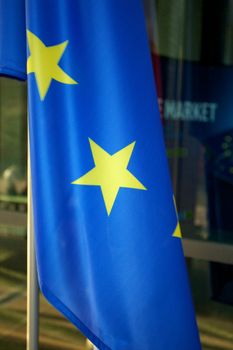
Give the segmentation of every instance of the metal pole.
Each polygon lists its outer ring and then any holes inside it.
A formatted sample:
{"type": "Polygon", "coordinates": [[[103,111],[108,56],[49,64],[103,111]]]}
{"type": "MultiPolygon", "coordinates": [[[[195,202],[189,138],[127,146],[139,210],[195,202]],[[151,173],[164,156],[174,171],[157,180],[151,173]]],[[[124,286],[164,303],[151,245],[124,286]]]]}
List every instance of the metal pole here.
{"type": "Polygon", "coordinates": [[[28,142],[28,208],[27,235],[27,350],[38,350],[39,336],[39,321],[38,317],[39,313],[39,291],[37,275],[36,262],[35,256],[34,235],[33,215],[32,204],[31,176],[30,158],[29,141],[28,142]]]}

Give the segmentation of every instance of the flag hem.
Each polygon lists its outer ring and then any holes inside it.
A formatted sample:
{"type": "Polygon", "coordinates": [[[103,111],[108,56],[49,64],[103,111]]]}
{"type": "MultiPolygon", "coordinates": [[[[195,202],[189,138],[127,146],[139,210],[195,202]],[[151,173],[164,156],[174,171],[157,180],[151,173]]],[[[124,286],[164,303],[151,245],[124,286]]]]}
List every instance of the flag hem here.
{"type": "Polygon", "coordinates": [[[13,68],[8,67],[0,66],[0,75],[2,76],[11,77],[9,78],[14,78],[25,81],[26,79],[27,81],[27,74],[23,72],[13,68]]]}
{"type": "Polygon", "coordinates": [[[105,344],[78,318],[67,308],[67,306],[58,299],[45,285],[44,283],[40,283],[40,287],[41,291],[47,300],[56,308],[84,334],[99,350],[110,350],[112,349],[105,344]]]}

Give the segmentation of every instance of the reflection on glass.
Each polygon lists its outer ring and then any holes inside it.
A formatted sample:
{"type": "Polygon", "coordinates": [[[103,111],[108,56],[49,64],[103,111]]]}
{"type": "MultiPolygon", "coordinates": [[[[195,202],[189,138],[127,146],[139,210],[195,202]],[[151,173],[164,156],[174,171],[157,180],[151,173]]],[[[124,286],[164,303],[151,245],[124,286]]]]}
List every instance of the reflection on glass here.
{"type": "Polygon", "coordinates": [[[25,85],[19,82],[1,77],[0,82],[0,349],[25,349],[26,327],[26,152],[27,148],[26,107],[26,92],[25,85]]]}
{"type": "MultiPolygon", "coordinates": [[[[233,102],[232,94],[233,88],[233,2],[229,0],[145,0],[146,15],[157,89],[167,151],[182,231],[184,237],[206,241],[233,244],[233,102]]],[[[189,270],[198,313],[199,326],[202,338],[203,349],[233,349],[233,313],[232,309],[233,301],[233,265],[193,260],[189,262],[189,270]]]]}
{"type": "Polygon", "coordinates": [[[189,273],[191,282],[192,291],[197,313],[197,320],[200,332],[202,347],[203,350],[233,350],[233,308],[226,304],[217,302],[210,298],[212,292],[210,283],[209,282],[211,278],[211,268],[208,262],[190,259],[188,262],[189,273]]]}
{"type": "Polygon", "coordinates": [[[207,238],[227,242],[233,242],[233,220],[232,216],[233,184],[233,103],[232,97],[233,75],[233,7],[232,1],[188,0],[147,0],[146,5],[147,21],[152,50],[152,55],[155,71],[156,81],[168,155],[182,230],[185,237],[207,238]]]}

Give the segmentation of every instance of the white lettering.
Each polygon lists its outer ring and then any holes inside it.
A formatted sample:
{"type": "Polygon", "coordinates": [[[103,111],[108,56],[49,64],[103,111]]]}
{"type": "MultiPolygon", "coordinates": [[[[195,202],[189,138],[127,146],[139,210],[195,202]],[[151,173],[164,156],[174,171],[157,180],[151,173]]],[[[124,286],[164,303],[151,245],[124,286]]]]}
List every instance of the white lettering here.
{"type": "Polygon", "coordinates": [[[218,106],[216,103],[200,102],[183,101],[169,100],[162,100],[160,97],[159,101],[160,111],[165,119],[175,120],[190,121],[194,121],[206,123],[210,122],[213,123],[216,118],[216,111],[218,106]]]}

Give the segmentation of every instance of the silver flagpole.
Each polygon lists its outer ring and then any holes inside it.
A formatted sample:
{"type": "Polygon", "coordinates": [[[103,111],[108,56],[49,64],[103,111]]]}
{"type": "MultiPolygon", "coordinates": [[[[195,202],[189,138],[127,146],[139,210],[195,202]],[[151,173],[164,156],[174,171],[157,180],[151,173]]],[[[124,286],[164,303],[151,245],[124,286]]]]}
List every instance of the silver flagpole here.
{"type": "Polygon", "coordinates": [[[29,136],[28,138],[28,198],[27,231],[27,350],[38,350],[39,336],[39,291],[37,275],[36,262],[35,256],[34,235],[33,215],[32,204],[31,174],[30,157],[29,136]]]}

